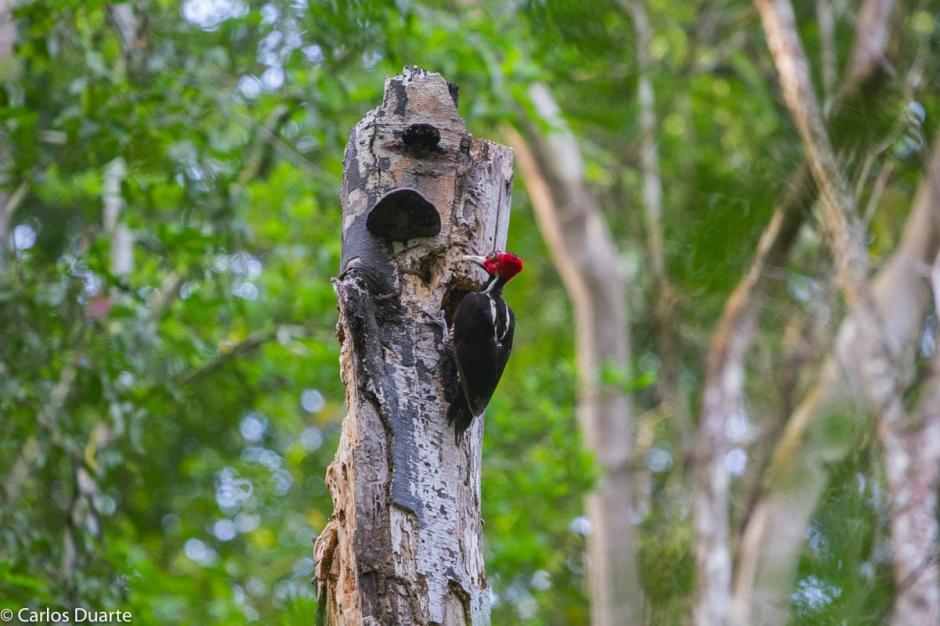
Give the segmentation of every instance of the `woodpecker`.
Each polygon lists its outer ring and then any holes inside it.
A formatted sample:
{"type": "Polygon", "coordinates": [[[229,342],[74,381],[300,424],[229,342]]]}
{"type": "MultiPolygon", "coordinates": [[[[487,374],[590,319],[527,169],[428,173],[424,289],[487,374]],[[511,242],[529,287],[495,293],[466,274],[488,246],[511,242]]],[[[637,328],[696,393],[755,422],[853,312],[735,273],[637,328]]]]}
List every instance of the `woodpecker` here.
{"type": "Polygon", "coordinates": [[[456,446],[460,444],[462,437],[474,418],[482,413],[489,401],[503,372],[511,350],[515,326],[514,314],[502,297],[502,287],[523,269],[523,262],[517,255],[497,250],[485,257],[469,255],[461,258],[481,265],[490,276],[480,291],[467,294],[457,306],[450,329],[450,339],[458,370],[459,388],[448,409],[448,423],[454,425],[456,446]]]}

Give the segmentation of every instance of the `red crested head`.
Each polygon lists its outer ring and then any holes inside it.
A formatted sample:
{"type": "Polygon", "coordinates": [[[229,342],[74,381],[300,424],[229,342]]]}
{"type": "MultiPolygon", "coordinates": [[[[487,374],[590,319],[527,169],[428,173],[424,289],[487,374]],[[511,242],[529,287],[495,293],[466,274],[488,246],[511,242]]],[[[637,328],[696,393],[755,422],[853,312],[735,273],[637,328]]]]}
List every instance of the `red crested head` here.
{"type": "Polygon", "coordinates": [[[503,282],[507,282],[524,269],[524,265],[522,259],[515,254],[498,250],[495,250],[485,257],[477,256],[464,256],[466,260],[474,261],[482,266],[489,274],[498,276],[503,282]]]}

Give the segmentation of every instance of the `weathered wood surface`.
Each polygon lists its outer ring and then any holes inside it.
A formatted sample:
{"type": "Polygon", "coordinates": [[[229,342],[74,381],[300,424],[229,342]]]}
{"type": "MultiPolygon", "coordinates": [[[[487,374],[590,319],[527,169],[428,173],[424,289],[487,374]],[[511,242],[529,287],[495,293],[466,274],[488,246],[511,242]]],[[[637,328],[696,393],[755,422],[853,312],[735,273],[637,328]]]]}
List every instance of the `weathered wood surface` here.
{"type": "MultiPolygon", "coordinates": [[[[348,408],[337,453],[325,477],[333,497],[334,513],[315,545],[317,589],[327,624],[411,624],[480,625],[489,623],[489,589],[484,575],[480,499],[482,422],[476,419],[459,449],[446,422],[447,400],[456,388],[455,368],[447,350],[445,311],[452,311],[460,296],[483,280],[482,272],[458,260],[459,255],[486,253],[505,244],[511,199],[512,153],[507,147],[471,137],[456,109],[456,89],[438,75],[411,67],[386,82],[383,104],[365,115],[352,133],[346,151],[343,191],[343,245],[340,277],[334,282],[339,302],[340,363],[348,408]],[[369,212],[388,192],[401,188],[415,189],[440,212],[440,233],[396,242],[369,230],[369,212]],[[438,143],[426,125],[439,132],[438,143]]],[[[397,226],[392,234],[403,237],[397,226]]]]}

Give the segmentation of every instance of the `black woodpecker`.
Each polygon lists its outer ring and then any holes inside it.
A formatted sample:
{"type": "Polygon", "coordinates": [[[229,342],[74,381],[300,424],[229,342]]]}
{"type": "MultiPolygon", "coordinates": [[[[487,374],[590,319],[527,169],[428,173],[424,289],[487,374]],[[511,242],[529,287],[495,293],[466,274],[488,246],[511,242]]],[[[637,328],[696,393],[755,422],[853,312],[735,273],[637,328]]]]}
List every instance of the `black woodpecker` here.
{"type": "Polygon", "coordinates": [[[454,426],[456,446],[460,444],[463,435],[475,417],[482,414],[490,399],[502,374],[511,350],[515,326],[514,314],[502,297],[502,287],[523,269],[523,262],[517,255],[496,250],[486,256],[463,256],[463,260],[479,263],[490,276],[481,291],[469,293],[459,302],[450,329],[450,339],[458,370],[459,388],[448,409],[448,422],[454,426]]]}

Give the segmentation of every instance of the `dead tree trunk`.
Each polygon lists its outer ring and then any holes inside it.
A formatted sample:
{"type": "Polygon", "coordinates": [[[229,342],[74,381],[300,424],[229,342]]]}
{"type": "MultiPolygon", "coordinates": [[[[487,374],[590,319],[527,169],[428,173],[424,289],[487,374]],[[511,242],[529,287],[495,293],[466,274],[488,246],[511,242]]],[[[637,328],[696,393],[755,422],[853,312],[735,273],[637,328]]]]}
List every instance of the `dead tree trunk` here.
{"type": "Polygon", "coordinates": [[[446,319],[462,295],[477,286],[467,265],[456,260],[462,254],[484,254],[505,243],[510,207],[512,152],[506,147],[470,137],[456,109],[456,88],[438,75],[412,67],[386,81],[383,105],[366,114],[351,134],[344,161],[342,262],[340,277],[334,282],[339,302],[340,363],[348,407],[337,453],[325,477],[333,498],[334,514],[315,544],[316,576],[321,615],[325,624],[476,625],[489,624],[489,589],[484,576],[480,506],[482,421],[476,420],[459,448],[446,421],[447,401],[456,388],[455,368],[446,348],[446,319]]]}

